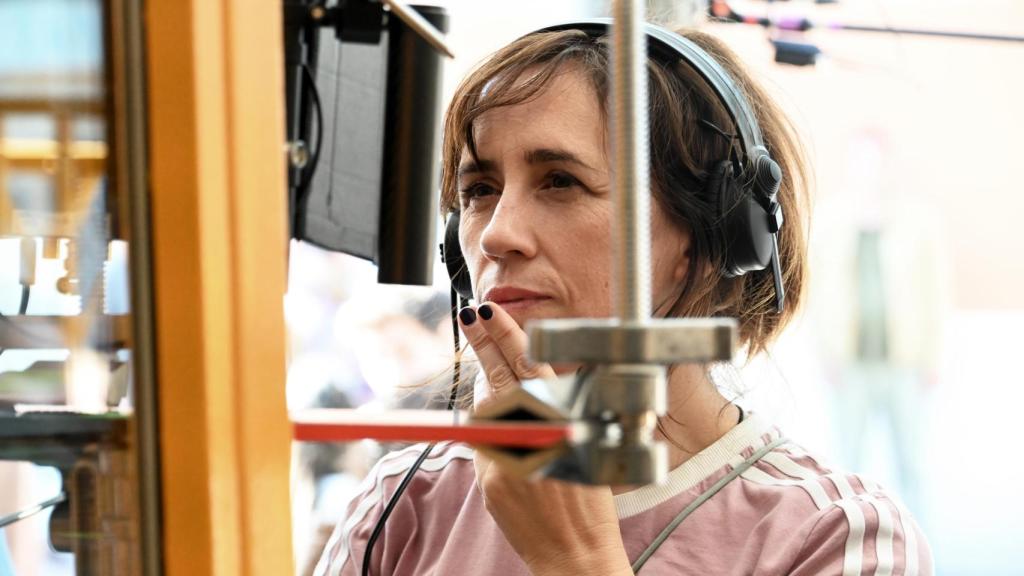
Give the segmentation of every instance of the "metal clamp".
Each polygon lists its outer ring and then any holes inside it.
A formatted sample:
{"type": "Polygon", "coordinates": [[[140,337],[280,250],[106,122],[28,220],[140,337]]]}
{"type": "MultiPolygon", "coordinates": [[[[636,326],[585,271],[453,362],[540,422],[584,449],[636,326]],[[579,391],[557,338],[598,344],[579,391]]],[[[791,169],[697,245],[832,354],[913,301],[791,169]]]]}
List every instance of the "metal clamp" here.
{"type": "Polygon", "coordinates": [[[730,360],[736,347],[736,320],[726,318],[680,319],[641,322],[612,319],[552,319],[530,323],[527,328],[530,346],[529,351],[532,359],[539,362],[577,362],[597,364],[658,364],[714,362],[730,360]]]}

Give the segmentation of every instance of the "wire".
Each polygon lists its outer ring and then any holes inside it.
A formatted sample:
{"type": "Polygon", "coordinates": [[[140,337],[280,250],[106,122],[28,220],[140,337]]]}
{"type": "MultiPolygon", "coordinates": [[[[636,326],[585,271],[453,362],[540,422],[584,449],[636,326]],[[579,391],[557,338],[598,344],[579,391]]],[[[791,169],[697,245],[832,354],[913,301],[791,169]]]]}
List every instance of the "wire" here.
{"type": "MultiPolygon", "coordinates": [[[[429,454],[437,443],[431,443],[424,450],[410,468],[392,496],[378,520],[368,541],[364,555],[361,574],[364,576],[368,576],[372,553],[375,543],[383,532],[386,522],[407,487],[429,454]]],[[[458,411],[454,410],[461,376],[460,345],[460,340],[457,316],[458,310],[467,305],[468,300],[459,296],[454,288],[451,288],[453,338],[455,353],[455,360],[451,390],[447,409],[454,411],[457,419],[458,411]]]]}
{"type": "Polygon", "coordinates": [[[21,300],[19,306],[19,315],[26,315],[29,302],[31,289],[31,285],[26,284],[22,285],[22,289],[21,300]]]}
{"type": "MultiPolygon", "coordinates": [[[[9,328],[18,332],[26,339],[32,341],[42,341],[43,339],[20,326],[9,318],[8,316],[0,312],[0,322],[7,324],[9,328]]],[[[18,315],[26,315],[31,293],[31,285],[23,284],[21,298],[19,305],[18,315]]],[[[4,350],[0,347],[0,354],[4,350]]]]}
{"type": "Polygon", "coordinates": [[[647,561],[681,523],[700,506],[716,494],[726,485],[751,467],[767,454],[776,448],[788,442],[787,438],[781,436],[770,443],[764,446],[757,451],[709,488],[683,509],[655,538],[641,554],[631,565],[634,574],[638,573],[647,561]]]}
{"type": "MultiPolygon", "coordinates": [[[[19,315],[24,315],[26,314],[29,301],[31,285],[25,284],[22,287],[22,291],[21,300],[19,306],[19,315]]],[[[0,313],[0,320],[10,323],[6,316],[0,313]]],[[[5,349],[0,347],[0,355],[2,355],[5,349]]],[[[1,527],[4,524],[0,524],[1,527]]]]}
{"type": "Polygon", "coordinates": [[[889,25],[883,26],[875,26],[835,23],[815,24],[805,17],[795,18],[772,19],[768,17],[756,17],[740,14],[734,11],[725,0],[716,0],[711,3],[709,8],[713,21],[720,22],[758,25],[767,28],[775,27],[781,30],[791,30],[805,31],[817,28],[853,31],[887,33],[899,35],[912,35],[988,41],[999,41],[1019,43],[1024,42],[1024,36],[920,29],[896,28],[889,25]]]}
{"type": "Polygon", "coordinates": [[[398,487],[395,493],[389,501],[374,529],[367,543],[366,551],[363,559],[362,570],[362,576],[368,576],[373,547],[383,530],[386,521],[397,504],[400,497],[422,464],[437,443],[431,443],[423,451],[407,473],[398,487]]]}
{"type": "MultiPolygon", "coordinates": [[[[460,336],[457,316],[457,312],[468,304],[467,300],[459,296],[453,286],[450,291],[452,312],[451,317],[455,358],[450,396],[447,409],[453,411],[457,420],[458,412],[454,410],[461,378],[460,336]]],[[[456,419],[455,425],[459,424],[456,419]]]]}
{"type": "Polygon", "coordinates": [[[0,312],[0,321],[6,324],[9,328],[18,332],[25,338],[29,340],[40,341],[45,341],[44,339],[23,328],[13,321],[6,315],[0,312]]]}
{"type": "Polygon", "coordinates": [[[584,365],[576,371],[572,387],[567,405],[571,411],[572,417],[576,419],[583,418],[586,398],[589,395],[592,384],[591,376],[596,369],[591,365],[584,365]]]}
{"type": "Polygon", "coordinates": [[[324,130],[324,126],[322,108],[322,104],[314,76],[308,65],[304,63],[302,64],[303,76],[308,83],[314,106],[314,112],[316,116],[317,135],[316,142],[316,147],[313,151],[308,167],[304,174],[304,178],[300,184],[298,196],[296,200],[299,205],[307,198],[312,181],[318,165],[321,152],[324,130]]]}
{"type": "Polygon", "coordinates": [[[451,287],[450,294],[452,311],[451,316],[455,357],[453,372],[451,391],[448,406],[449,411],[453,409],[456,401],[459,382],[461,375],[461,359],[459,355],[460,347],[460,337],[457,318],[457,312],[459,308],[459,298],[455,289],[451,287]]]}
{"type": "Polygon", "coordinates": [[[65,501],[67,497],[65,492],[61,492],[57,496],[22,510],[6,516],[0,517],[0,528],[2,528],[25,519],[48,508],[59,504],[65,501]]]}
{"type": "Polygon", "coordinates": [[[885,27],[844,24],[836,24],[825,27],[840,30],[890,33],[898,35],[910,35],[986,41],[997,41],[1019,43],[1024,42],[1024,36],[965,32],[885,27]]]}

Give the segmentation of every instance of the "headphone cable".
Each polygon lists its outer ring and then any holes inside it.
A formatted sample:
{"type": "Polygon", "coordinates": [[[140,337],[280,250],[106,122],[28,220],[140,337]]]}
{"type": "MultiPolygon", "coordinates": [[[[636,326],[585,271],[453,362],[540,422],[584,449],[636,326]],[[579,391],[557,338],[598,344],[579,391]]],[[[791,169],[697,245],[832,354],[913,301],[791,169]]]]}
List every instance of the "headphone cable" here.
{"type": "Polygon", "coordinates": [[[23,284],[22,287],[21,299],[19,304],[19,308],[18,315],[26,315],[30,298],[31,290],[31,285],[27,284],[23,284]]]}
{"type": "Polygon", "coordinates": [[[383,531],[386,522],[411,480],[431,451],[436,443],[430,443],[423,451],[409,470],[396,490],[395,494],[390,499],[381,516],[378,520],[368,541],[363,561],[361,574],[364,576],[369,576],[369,569],[374,545],[383,531]]]}
{"type": "MultiPolygon", "coordinates": [[[[436,441],[427,445],[427,446],[410,468],[389,501],[377,522],[366,545],[361,572],[362,576],[369,576],[370,563],[372,558],[372,551],[376,542],[382,533],[387,520],[397,505],[398,501],[425,460],[436,445],[436,441]]],[[[453,287],[451,291],[453,337],[455,354],[452,383],[447,409],[454,410],[461,376],[460,339],[457,318],[457,313],[460,308],[468,305],[468,300],[459,296],[453,287]]]]}
{"type": "Polygon", "coordinates": [[[319,162],[324,134],[324,126],[322,104],[315,78],[308,64],[303,63],[301,67],[303,73],[303,77],[308,84],[315,114],[317,131],[316,148],[313,149],[308,165],[305,170],[301,181],[298,186],[296,203],[300,204],[308,197],[313,178],[319,162]]]}

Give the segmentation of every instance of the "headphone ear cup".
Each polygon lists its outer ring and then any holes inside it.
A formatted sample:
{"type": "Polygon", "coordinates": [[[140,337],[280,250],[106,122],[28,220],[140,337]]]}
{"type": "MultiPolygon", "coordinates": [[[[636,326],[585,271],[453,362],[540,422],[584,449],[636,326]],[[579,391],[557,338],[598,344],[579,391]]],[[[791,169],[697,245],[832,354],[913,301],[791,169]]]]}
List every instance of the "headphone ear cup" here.
{"type": "Polygon", "coordinates": [[[468,272],[459,241],[459,234],[460,212],[454,212],[449,215],[445,228],[444,241],[442,248],[442,260],[445,264],[451,281],[452,288],[463,298],[468,300],[473,298],[471,279],[468,272]]]}
{"type": "Polygon", "coordinates": [[[723,274],[728,277],[741,276],[749,272],[765,269],[771,263],[772,247],[772,234],[768,227],[768,215],[764,208],[754,199],[752,193],[744,188],[734,175],[731,163],[727,160],[719,163],[709,183],[718,195],[719,206],[725,253],[723,274]]]}

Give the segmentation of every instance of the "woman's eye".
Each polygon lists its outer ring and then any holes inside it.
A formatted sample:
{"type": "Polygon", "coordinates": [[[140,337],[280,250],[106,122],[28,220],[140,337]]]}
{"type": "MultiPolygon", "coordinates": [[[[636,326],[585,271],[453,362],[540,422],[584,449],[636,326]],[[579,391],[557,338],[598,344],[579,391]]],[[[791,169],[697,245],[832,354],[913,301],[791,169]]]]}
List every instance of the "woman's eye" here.
{"type": "Polygon", "coordinates": [[[491,195],[497,192],[495,188],[482,182],[476,182],[465,187],[460,190],[461,199],[463,204],[466,204],[474,199],[491,195]]]}
{"type": "Polygon", "coordinates": [[[580,182],[574,177],[565,173],[556,172],[549,176],[549,183],[552,188],[560,189],[569,188],[579,184],[580,182]]]}

